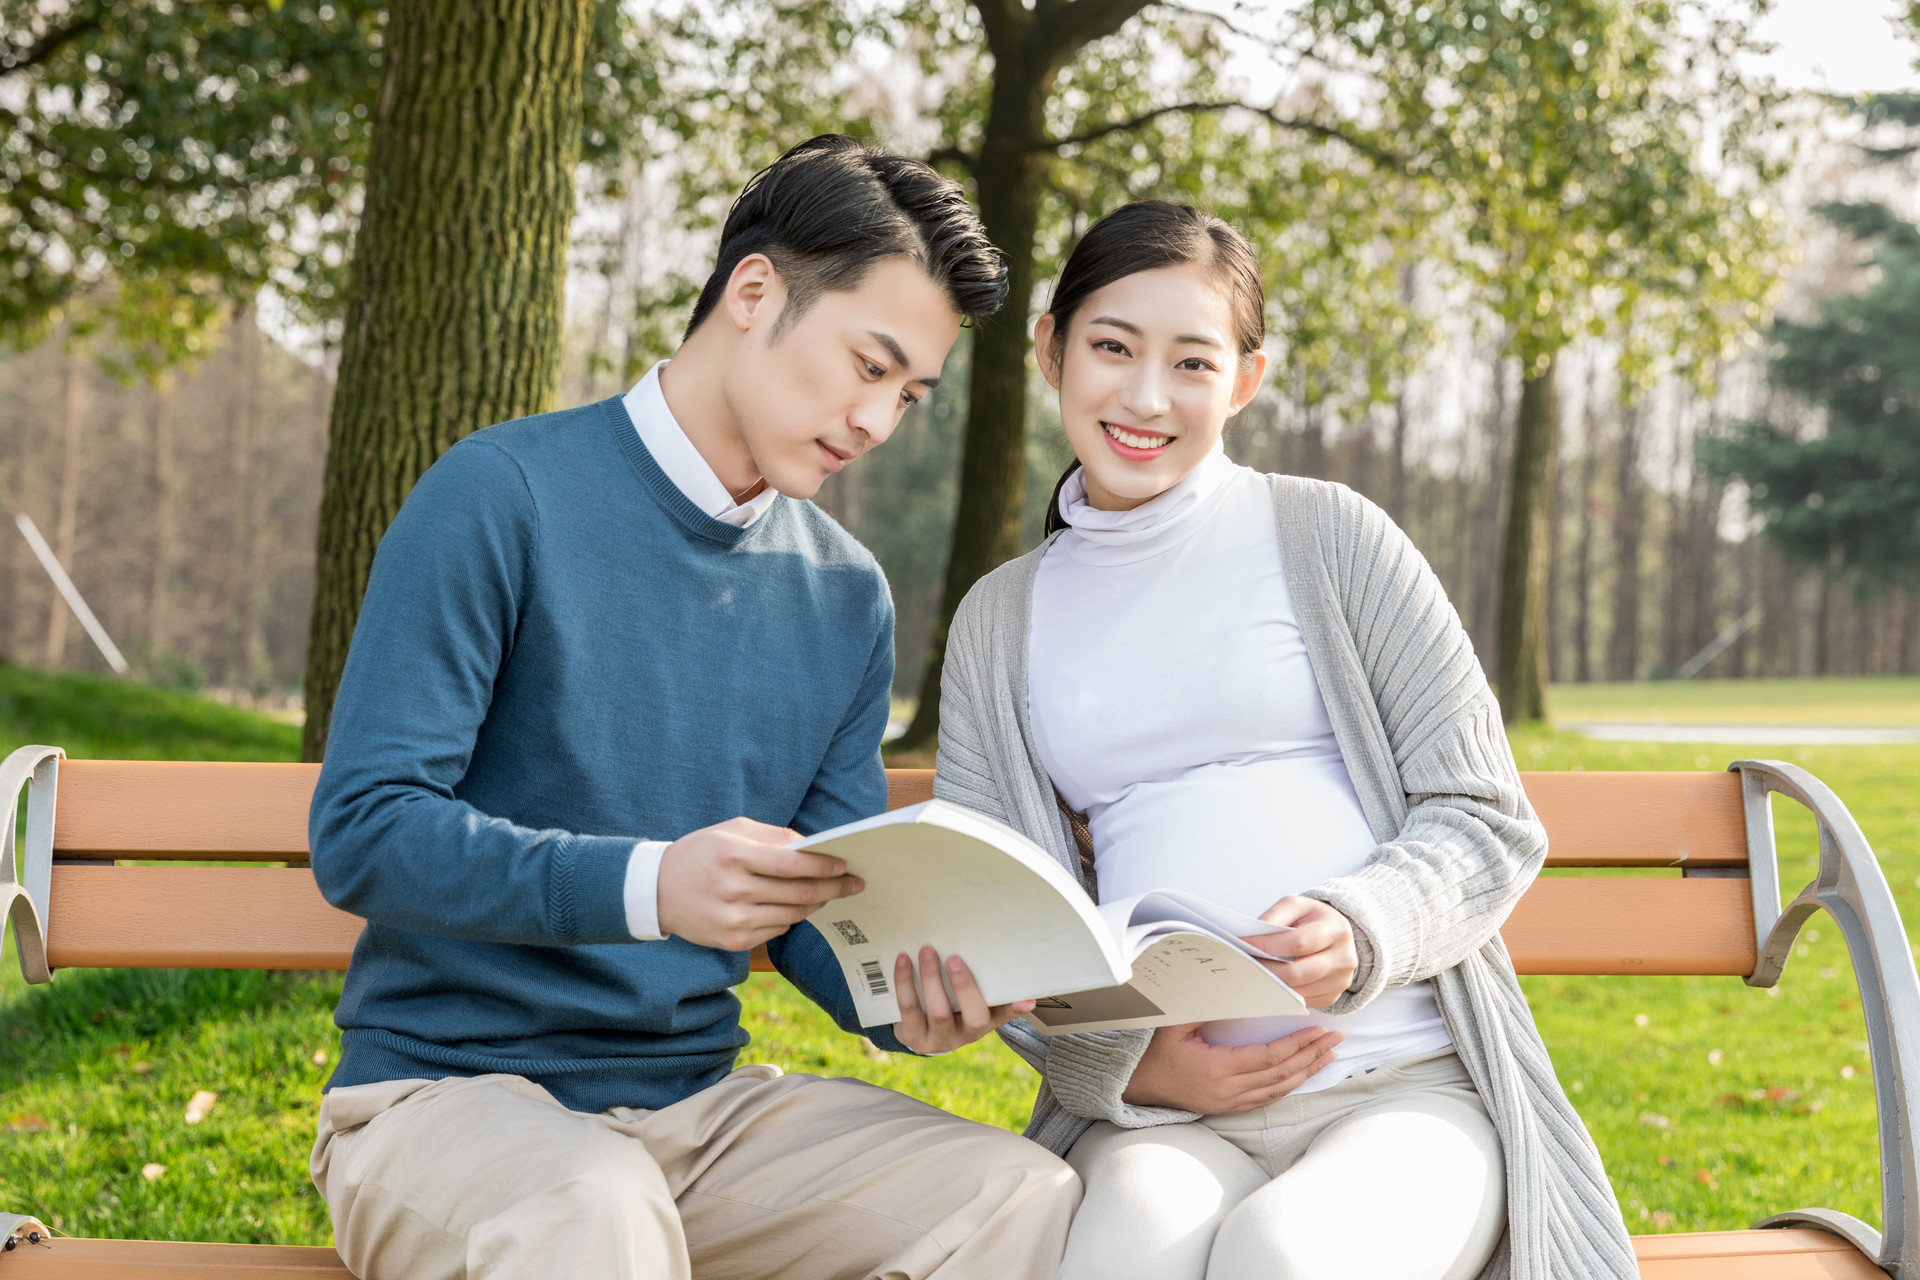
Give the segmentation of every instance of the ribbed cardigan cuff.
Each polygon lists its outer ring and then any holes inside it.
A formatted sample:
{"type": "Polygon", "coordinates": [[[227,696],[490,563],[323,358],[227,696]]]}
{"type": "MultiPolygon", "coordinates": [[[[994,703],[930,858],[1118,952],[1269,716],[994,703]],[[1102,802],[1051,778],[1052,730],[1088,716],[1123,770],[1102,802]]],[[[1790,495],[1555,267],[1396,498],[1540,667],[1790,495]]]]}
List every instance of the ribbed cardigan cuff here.
{"type": "Polygon", "coordinates": [[[1351,925],[1358,959],[1356,976],[1345,993],[1323,1012],[1342,1014],[1363,1008],[1383,991],[1413,981],[1413,966],[1422,949],[1418,945],[1386,946],[1386,940],[1417,940],[1423,927],[1418,896],[1409,892],[1403,876],[1393,867],[1373,863],[1352,874],[1335,878],[1303,892],[1303,896],[1326,903],[1347,918],[1351,925]]]}
{"type": "Polygon", "coordinates": [[[1168,1107],[1134,1106],[1121,1098],[1152,1036],[1150,1029],[1081,1033],[1053,1038],[1048,1045],[1044,1080],[1062,1107],[1072,1114],[1091,1120],[1106,1120],[1121,1128],[1134,1129],[1197,1120],[1200,1114],[1168,1107]]]}

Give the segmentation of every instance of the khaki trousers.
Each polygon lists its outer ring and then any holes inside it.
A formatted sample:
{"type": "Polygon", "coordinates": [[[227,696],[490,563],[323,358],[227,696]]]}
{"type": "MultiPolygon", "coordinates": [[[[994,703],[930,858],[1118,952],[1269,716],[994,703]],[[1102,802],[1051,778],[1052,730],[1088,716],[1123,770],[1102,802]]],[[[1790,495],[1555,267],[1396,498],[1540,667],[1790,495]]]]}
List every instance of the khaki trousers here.
{"type": "Polygon", "coordinates": [[[749,1066],[692,1097],[658,1111],[615,1108],[598,1115],[569,1111],[537,1084],[512,1075],[387,1082],[332,1090],[322,1104],[311,1173],[332,1214],[337,1248],[349,1269],[363,1280],[496,1280],[749,1278],[1052,1279],[1080,1193],[1079,1180],[1063,1162],[1033,1143],[871,1085],[749,1066]]]}
{"type": "Polygon", "coordinates": [[[1321,1091],[1287,1097],[1248,1113],[1204,1117],[1197,1122],[1129,1130],[1098,1121],[1067,1156],[1085,1183],[1085,1202],[1073,1226],[1060,1277],[1069,1280],[1472,1280],[1490,1259],[1506,1225],[1504,1164],[1498,1136],[1463,1066],[1451,1049],[1384,1066],[1321,1091]]]}

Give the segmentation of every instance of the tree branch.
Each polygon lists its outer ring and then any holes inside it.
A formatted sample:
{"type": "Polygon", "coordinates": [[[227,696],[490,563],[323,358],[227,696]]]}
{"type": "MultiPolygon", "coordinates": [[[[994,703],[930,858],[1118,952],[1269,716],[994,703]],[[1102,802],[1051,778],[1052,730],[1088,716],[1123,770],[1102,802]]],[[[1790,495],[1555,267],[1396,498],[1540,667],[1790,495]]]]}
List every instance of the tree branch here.
{"type": "Polygon", "coordinates": [[[1034,12],[1035,34],[1047,65],[1066,62],[1085,45],[1117,31],[1131,18],[1148,6],[1151,0],[1036,0],[1034,12]]]}
{"type": "Polygon", "coordinates": [[[1028,25],[1032,20],[1019,0],[974,0],[973,6],[981,21],[990,51],[995,55],[996,60],[1009,59],[1014,49],[1021,44],[1028,25]]]}
{"type": "Polygon", "coordinates": [[[1262,117],[1276,126],[1340,142],[1398,173],[1410,173],[1411,166],[1408,160],[1368,140],[1354,136],[1338,126],[1283,116],[1275,109],[1235,101],[1180,103],[1158,108],[1127,120],[1113,123],[1062,138],[1039,140],[1029,150],[1051,150],[1088,143],[1113,134],[1140,128],[1156,119],[1173,114],[1193,114],[1238,110],[1262,117]]]}
{"type": "Polygon", "coordinates": [[[0,52],[0,76],[26,69],[44,60],[69,42],[102,26],[103,17],[99,10],[93,10],[73,19],[63,26],[52,28],[30,43],[12,47],[0,52]]]}
{"type": "Polygon", "coordinates": [[[924,162],[931,166],[936,166],[944,162],[954,163],[972,173],[977,159],[956,144],[937,148],[927,155],[924,162]]]}

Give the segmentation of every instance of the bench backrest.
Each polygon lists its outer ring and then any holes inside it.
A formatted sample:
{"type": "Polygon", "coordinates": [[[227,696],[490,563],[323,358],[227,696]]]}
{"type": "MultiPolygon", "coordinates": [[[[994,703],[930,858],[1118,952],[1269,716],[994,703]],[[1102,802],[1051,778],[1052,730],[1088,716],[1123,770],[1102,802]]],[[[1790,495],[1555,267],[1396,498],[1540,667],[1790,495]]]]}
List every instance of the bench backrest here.
{"type": "MultiPolygon", "coordinates": [[[[68,760],[58,762],[47,958],[50,967],[343,968],[362,923],[321,900],[307,868],[307,817],[318,765],[68,760]],[[275,867],[129,866],[129,861],[277,863],[275,867]]],[[[1757,921],[1755,900],[1770,889],[1776,914],[1771,827],[1751,833],[1739,773],[1536,772],[1522,775],[1529,795],[1548,830],[1553,868],[1681,868],[1683,875],[1539,879],[1501,931],[1521,973],[1751,974],[1756,966],[1757,936],[1772,920],[1757,921]],[[1758,853],[1764,885],[1749,880],[1758,853]]],[[[932,770],[889,770],[889,807],[915,803],[931,796],[932,770]]]]}

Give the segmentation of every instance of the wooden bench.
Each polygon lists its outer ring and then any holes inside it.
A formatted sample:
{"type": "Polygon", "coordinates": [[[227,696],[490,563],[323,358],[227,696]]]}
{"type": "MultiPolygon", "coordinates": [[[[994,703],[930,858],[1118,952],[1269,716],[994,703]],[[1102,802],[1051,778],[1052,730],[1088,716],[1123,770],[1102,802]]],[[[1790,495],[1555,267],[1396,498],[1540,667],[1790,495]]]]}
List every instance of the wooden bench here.
{"type": "MultiPolygon", "coordinates": [[[[1522,974],[1721,974],[1763,987],[1777,984],[1800,927],[1817,908],[1830,912],[1848,943],[1865,1009],[1878,1107],[1885,1234],[1848,1215],[1813,1208],[1777,1214],[1747,1231],[1636,1237],[1645,1280],[1781,1280],[1892,1275],[1920,1280],[1913,1120],[1920,1068],[1920,983],[1890,890],[1858,826],[1830,790],[1801,769],[1771,761],[1740,761],[1723,773],[1529,773],[1524,783],[1551,836],[1550,867],[1680,868],[1682,876],[1540,878],[1501,931],[1522,974]],[[1769,794],[1778,792],[1809,808],[1817,818],[1821,850],[1819,877],[1781,910],[1769,794]]],[[[323,901],[307,868],[307,816],[317,765],[66,760],[58,747],[25,747],[0,762],[0,795],[9,796],[0,842],[0,904],[11,920],[27,980],[46,983],[55,969],[88,967],[345,968],[362,922],[323,901]],[[27,792],[23,850],[15,861],[15,822],[22,790],[27,792]],[[148,863],[239,862],[279,866],[115,865],[135,858],[148,863]]],[[[349,1275],[330,1248],[64,1239],[0,1253],[0,1280],[116,1280],[154,1277],[304,1280],[349,1275]]],[[[932,771],[889,771],[890,804],[896,808],[931,795],[932,771]]],[[[0,1235],[22,1221],[0,1216],[0,1235]]]]}

